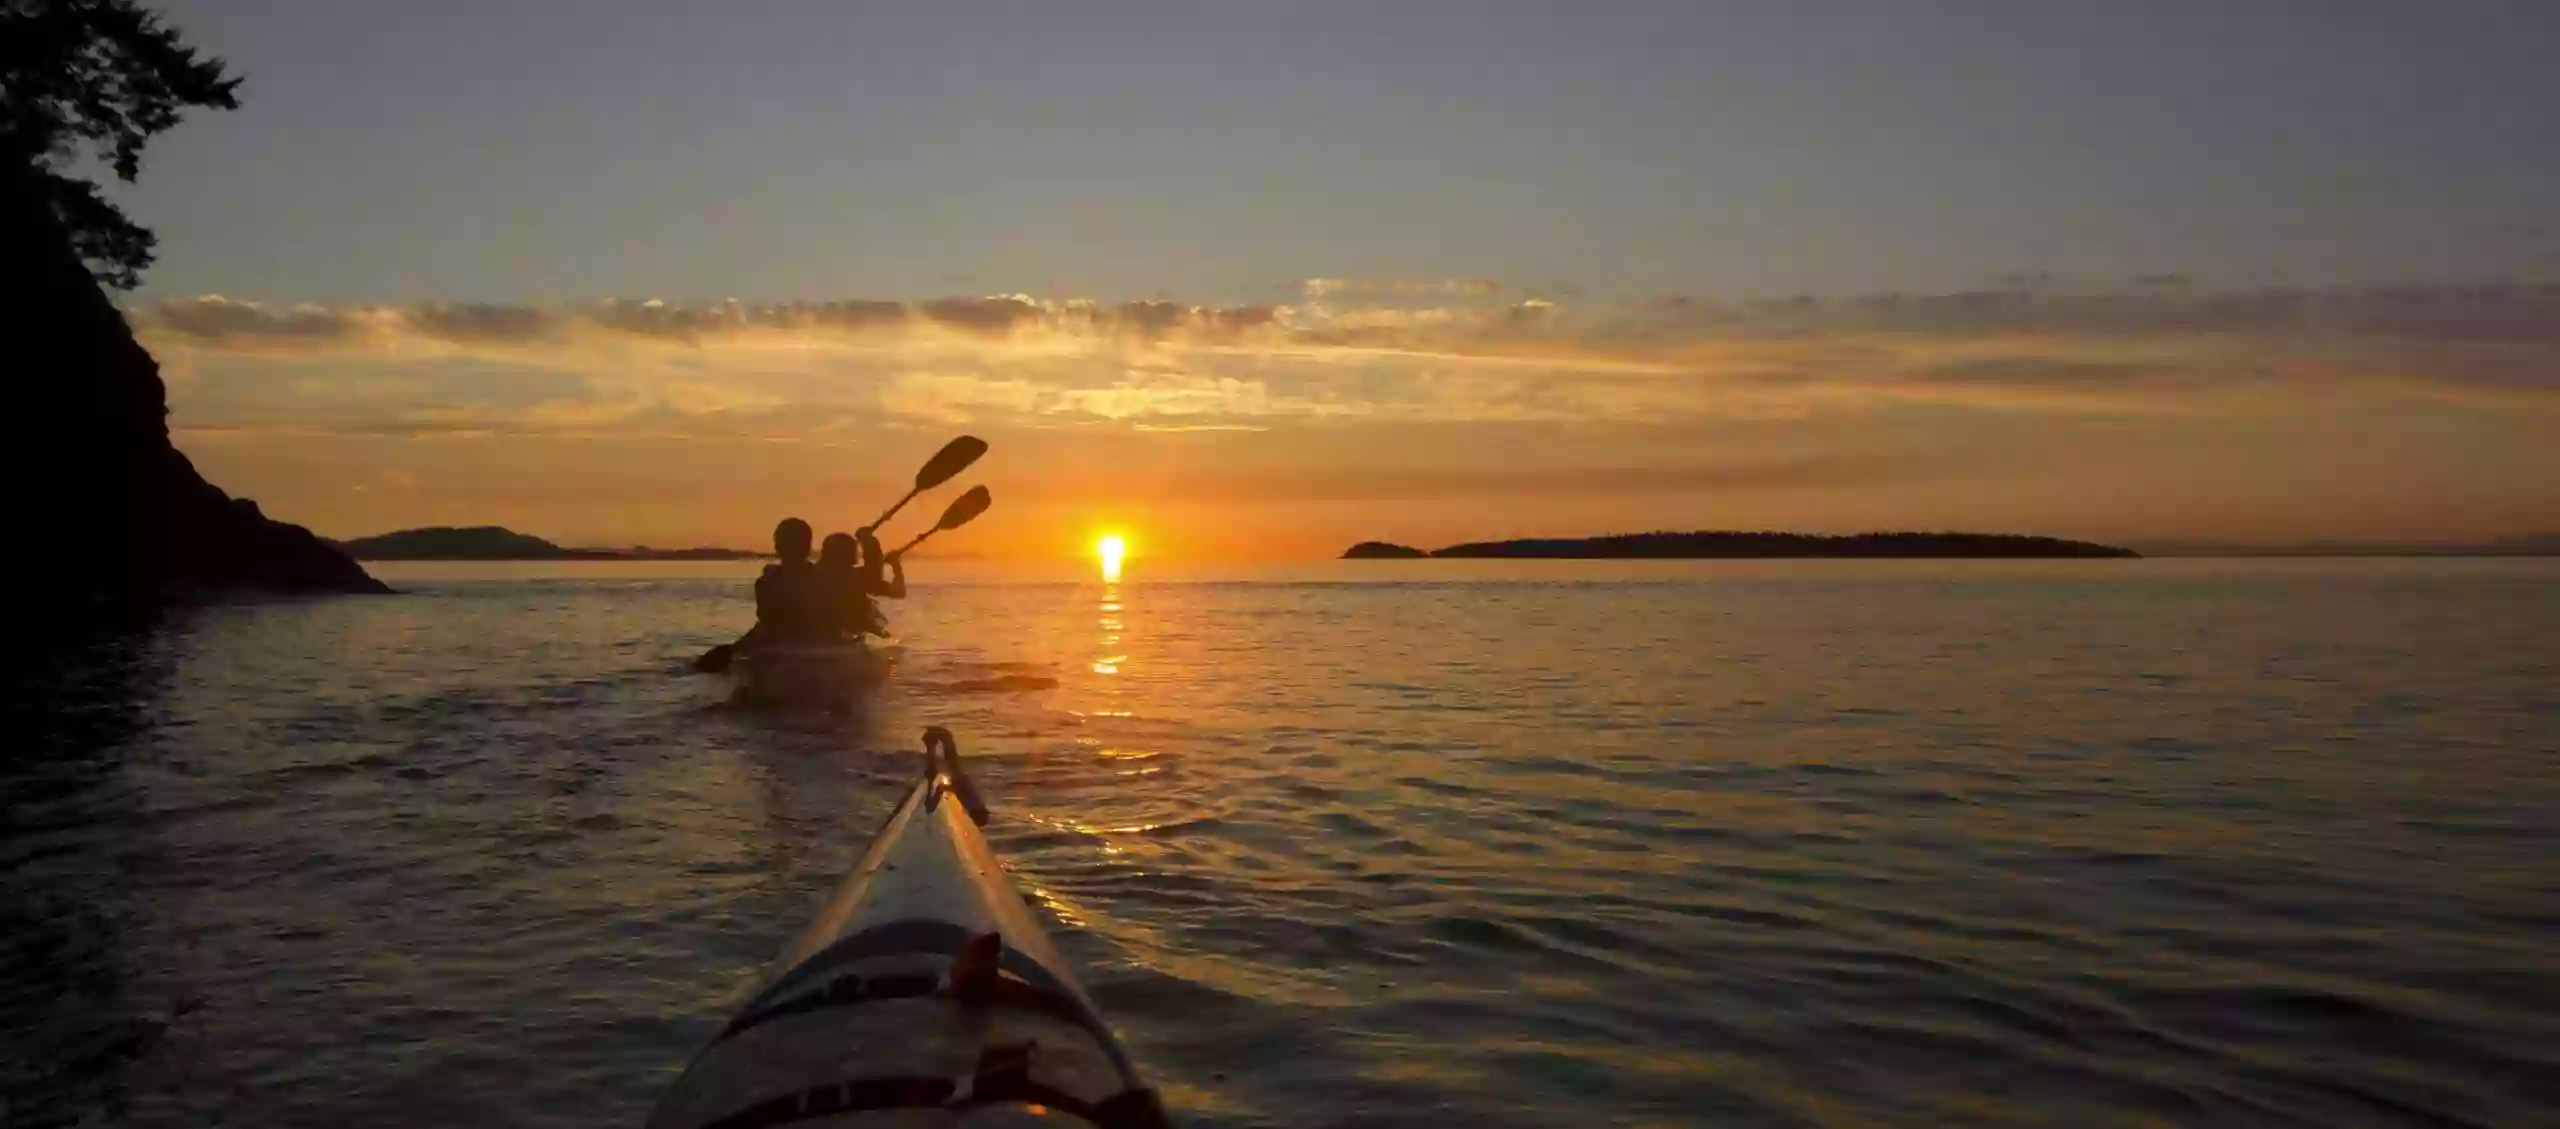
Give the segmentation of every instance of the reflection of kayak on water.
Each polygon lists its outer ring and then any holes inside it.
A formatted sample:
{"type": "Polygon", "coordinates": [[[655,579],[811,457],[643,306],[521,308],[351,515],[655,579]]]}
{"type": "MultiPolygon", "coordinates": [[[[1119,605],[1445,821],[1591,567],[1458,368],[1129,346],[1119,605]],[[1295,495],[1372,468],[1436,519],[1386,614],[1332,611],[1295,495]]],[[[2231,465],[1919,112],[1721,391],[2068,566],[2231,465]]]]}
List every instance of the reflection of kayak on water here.
{"type": "Polygon", "coordinates": [[[923,1125],[1162,1129],[1169,1124],[1155,1092],[1145,1087],[1123,1049],[1046,938],[977,829],[988,814],[947,730],[927,730],[926,770],[819,916],[787,950],[768,981],[704,1047],[664,1095],[648,1124],[669,1129],[723,1127],[923,1125]]]}
{"type": "Polygon", "coordinates": [[[729,667],[733,685],[732,700],[742,705],[852,705],[891,676],[904,648],[894,644],[876,648],[850,641],[756,644],[738,651],[729,667]]]}

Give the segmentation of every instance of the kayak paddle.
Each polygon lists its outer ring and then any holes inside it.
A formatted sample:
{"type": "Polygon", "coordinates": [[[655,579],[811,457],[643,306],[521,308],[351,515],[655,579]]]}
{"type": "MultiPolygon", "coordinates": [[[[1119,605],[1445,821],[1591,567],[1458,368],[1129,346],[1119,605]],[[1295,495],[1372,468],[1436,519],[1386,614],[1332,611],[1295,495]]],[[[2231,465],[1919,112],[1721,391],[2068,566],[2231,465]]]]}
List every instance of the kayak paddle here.
{"type": "Polygon", "coordinates": [[[956,529],[977,517],[991,505],[991,495],[985,486],[974,486],[951,504],[934,527],[923,532],[889,555],[898,556],[920,544],[935,532],[956,529]]]}
{"type": "Polygon", "coordinates": [[[949,442],[917,472],[912,489],[866,528],[877,530],[919,493],[945,483],[970,466],[988,450],[988,443],[973,436],[963,435],[949,442]]]}

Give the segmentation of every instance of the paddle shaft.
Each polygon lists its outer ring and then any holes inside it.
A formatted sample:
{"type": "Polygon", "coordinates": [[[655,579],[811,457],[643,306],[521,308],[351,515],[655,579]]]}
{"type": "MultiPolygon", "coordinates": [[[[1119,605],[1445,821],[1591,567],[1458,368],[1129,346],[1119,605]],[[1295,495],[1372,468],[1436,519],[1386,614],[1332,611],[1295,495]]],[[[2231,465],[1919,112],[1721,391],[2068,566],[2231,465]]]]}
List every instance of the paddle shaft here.
{"type": "Polygon", "coordinates": [[[919,486],[909,491],[866,528],[876,530],[883,526],[910,501],[921,493],[924,487],[919,486]]]}

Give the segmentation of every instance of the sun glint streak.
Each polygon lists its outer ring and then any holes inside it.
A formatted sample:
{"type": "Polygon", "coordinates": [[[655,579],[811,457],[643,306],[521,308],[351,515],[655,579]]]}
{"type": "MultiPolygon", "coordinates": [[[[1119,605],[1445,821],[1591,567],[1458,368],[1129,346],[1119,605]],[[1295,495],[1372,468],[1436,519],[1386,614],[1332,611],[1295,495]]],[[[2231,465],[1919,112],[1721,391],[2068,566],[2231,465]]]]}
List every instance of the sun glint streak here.
{"type": "Polygon", "coordinates": [[[1095,546],[1096,555],[1099,560],[1104,583],[1115,583],[1120,579],[1122,564],[1126,554],[1125,540],[1117,534],[1107,534],[1098,539],[1095,546]]]}

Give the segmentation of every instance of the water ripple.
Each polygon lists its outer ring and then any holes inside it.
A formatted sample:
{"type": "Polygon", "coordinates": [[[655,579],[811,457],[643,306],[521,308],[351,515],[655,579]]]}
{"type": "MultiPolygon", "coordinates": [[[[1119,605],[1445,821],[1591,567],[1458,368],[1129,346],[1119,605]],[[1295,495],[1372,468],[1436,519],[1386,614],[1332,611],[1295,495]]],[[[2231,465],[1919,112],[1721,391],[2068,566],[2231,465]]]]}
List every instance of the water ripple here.
{"type": "Polygon", "coordinates": [[[8,1008],[0,1097],[25,1122],[629,1125],[840,876],[900,788],[918,725],[958,729],[1000,814],[989,835],[1172,1102],[1196,1125],[2528,1125],[2560,1104],[2560,986],[2549,939],[2560,926],[2560,700],[2550,695],[2560,602],[2548,565],[2125,564],[1673,567],[1580,576],[1470,564],[1343,582],[919,585],[900,615],[908,665],[872,713],[844,718],[725,711],[715,681],[671,673],[737,626],[745,574],[423,575],[401,598],[216,610],[61,663],[0,785],[13,821],[0,843],[8,1008]]]}

